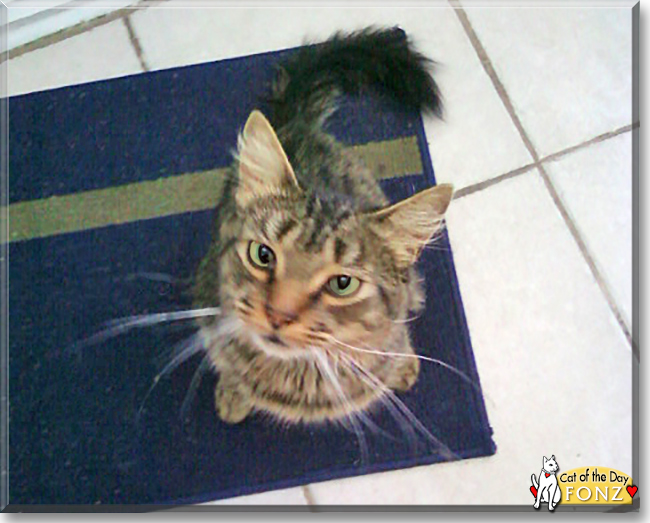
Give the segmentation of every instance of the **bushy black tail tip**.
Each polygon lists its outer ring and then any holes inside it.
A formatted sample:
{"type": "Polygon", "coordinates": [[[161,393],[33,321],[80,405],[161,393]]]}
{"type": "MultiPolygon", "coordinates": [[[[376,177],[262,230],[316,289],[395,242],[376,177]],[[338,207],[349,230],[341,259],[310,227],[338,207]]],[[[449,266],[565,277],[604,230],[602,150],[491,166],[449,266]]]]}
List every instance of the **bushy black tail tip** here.
{"type": "MultiPolygon", "coordinates": [[[[379,79],[396,100],[409,109],[420,110],[425,113],[429,113],[439,117],[443,117],[443,105],[440,90],[432,75],[436,63],[431,59],[421,54],[403,29],[397,26],[391,27],[381,27],[371,26],[348,35],[340,33],[336,36],[343,42],[348,38],[363,48],[379,51],[379,55],[389,59],[390,67],[386,75],[379,79]]],[[[368,55],[372,57],[372,50],[368,55]]]]}

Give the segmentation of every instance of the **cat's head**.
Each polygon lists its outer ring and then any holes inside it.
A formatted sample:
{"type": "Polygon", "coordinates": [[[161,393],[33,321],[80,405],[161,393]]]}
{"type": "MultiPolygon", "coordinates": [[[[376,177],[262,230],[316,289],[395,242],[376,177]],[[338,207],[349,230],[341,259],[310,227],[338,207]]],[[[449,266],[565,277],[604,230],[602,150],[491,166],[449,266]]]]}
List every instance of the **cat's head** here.
{"type": "Polygon", "coordinates": [[[559,470],[559,466],[556,460],[554,455],[553,455],[548,460],[545,456],[543,457],[544,469],[545,470],[549,472],[556,472],[559,470]]]}
{"type": "Polygon", "coordinates": [[[400,203],[370,212],[359,212],[343,198],[311,194],[301,188],[287,157],[272,127],[259,111],[251,114],[239,139],[237,161],[238,182],[234,192],[236,210],[232,218],[221,225],[221,236],[229,238],[233,247],[220,260],[220,301],[225,309],[232,311],[245,327],[246,333],[260,348],[273,355],[287,358],[305,356],[309,347],[327,347],[332,350],[347,346],[364,347],[377,350],[404,331],[404,323],[417,301],[417,288],[412,267],[424,247],[441,227],[443,216],[452,196],[452,186],[444,185],[425,190],[400,203]]]}

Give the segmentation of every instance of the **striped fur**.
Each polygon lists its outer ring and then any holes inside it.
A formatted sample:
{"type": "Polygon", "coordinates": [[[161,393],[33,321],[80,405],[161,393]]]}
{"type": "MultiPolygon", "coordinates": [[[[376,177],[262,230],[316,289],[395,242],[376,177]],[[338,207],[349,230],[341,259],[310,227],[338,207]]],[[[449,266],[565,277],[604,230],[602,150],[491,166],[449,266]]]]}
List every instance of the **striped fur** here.
{"type": "MultiPolygon", "coordinates": [[[[371,172],[321,128],[337,91],[337,72],[305,70],[314,63],[332,64],[334,50],[360,59],[349,61],[355,68],[371,48],[373,60],[391,61],[391,69],[416,75],[410,80],[428,83],[415,91],[425,100],[410,101],[419,107],[439,107],[435,85],[425,69],[425,60],[391,32],[373,30],[346,37],[340,35],[321,48],[312,48],[285,68],[294,76],[281,75],[273,90],[274,105],[281,114],[271,115],[271,122],[257,110],[252,113],[240,137],[236,159],[217,214],[214,240],[196,275],[195,298],[198,307],[220,306],[224,316],[213,323],[203,321],[202,330],[212,364],[220,376],[215,395],[216,411],[225,422],[237,423],[254,411],[263,411],[289,422],[312,422],[355,417],[393,390],[408,390],[417,379],[420,364],[416,358],[396,358],[381,352],[415,356],[409,337],[408,321],[422,306],[421,284],[413,266],[421,249],[436,235],[453,191],[448,185],[430,189],[391,207],[371,172]],[[338,296],[332,289],[333,281],[348,283],[354,279],[361,283],[349,296],[338,296]],[[223,321],[228,323],[232,338],[219,339],[223,321]],[[270,265],[262,267],[254,257],[261,252],[270,265]],[[380,44],[388,39],[392,44],[384,57],[380,44]],[[289,103],[299,103],[301,111],[288,110],[289,103]],[[309,85],[320,85],[317,98],[309,85]],[[304,99],[297,102],[303,80],[304,99]],[[318,74],[329,80],[318,84],[318,74]]],[[[359,82],[377,82],[366,66],[363,74],[356,75],[359,82]]],[[[381,85],[407,85],[411,78],[401,78],[381,85]]],[[[401,101],[408,93],[403,92],[393,95],[401,101]]]]}

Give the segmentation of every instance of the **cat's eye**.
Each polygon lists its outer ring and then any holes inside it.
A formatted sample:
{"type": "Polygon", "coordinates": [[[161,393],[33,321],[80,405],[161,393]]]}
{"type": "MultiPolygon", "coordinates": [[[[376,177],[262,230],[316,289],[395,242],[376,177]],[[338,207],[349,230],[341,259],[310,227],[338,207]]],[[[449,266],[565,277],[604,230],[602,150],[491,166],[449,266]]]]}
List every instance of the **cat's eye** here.
{"type": "Polygon", "coordinates": [[[360,286],[361,282],[356,278],[345,275],[339,275],[330,279],[327,284],[328,289],[334,296],[349,296],[356,292],[360,286]]]}
{"type": "Polygon", "coordinates": [[[273,264],[275,260],[275,255],[272,249],[265,245],[254,241],[251,241],[249,245],[248,254],[250,260],[253,265],[259,268],[264,268],[262,269],[270,268],[273,264]]]}

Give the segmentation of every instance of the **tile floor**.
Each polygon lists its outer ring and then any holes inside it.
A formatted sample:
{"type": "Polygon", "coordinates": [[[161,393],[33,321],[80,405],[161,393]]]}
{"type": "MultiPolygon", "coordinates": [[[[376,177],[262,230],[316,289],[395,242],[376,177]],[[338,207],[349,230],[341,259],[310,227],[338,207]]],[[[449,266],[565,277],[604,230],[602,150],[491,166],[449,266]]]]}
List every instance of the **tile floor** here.
{"type": "Polygon", "coordinates": [[[307,36],[318,41],[337,29],[352,29],[371,24],[401,25],[425,53],[439,62],[438,77],[446,102],[446,120],[425,123],[438,180],[453,182],[460,191],[449,212],[448,227],[477,362],[498,449],[493,457],[334,481],[226,501],[250,504],[530,504],[529,476],[538,470],[542,455],[555,454],[564,470],[587,465],[603,465],[633,474],[632,439],[632,154],[632,104],[631,3],[614,8],[489,8],[440,2],[417,8],[236,8],[190,9],[187,2],[169,1],[152,8],[129,11],[128,16],[14,58],[8,62],[10,95],[100,79],[296,46],[307,36]]]}

